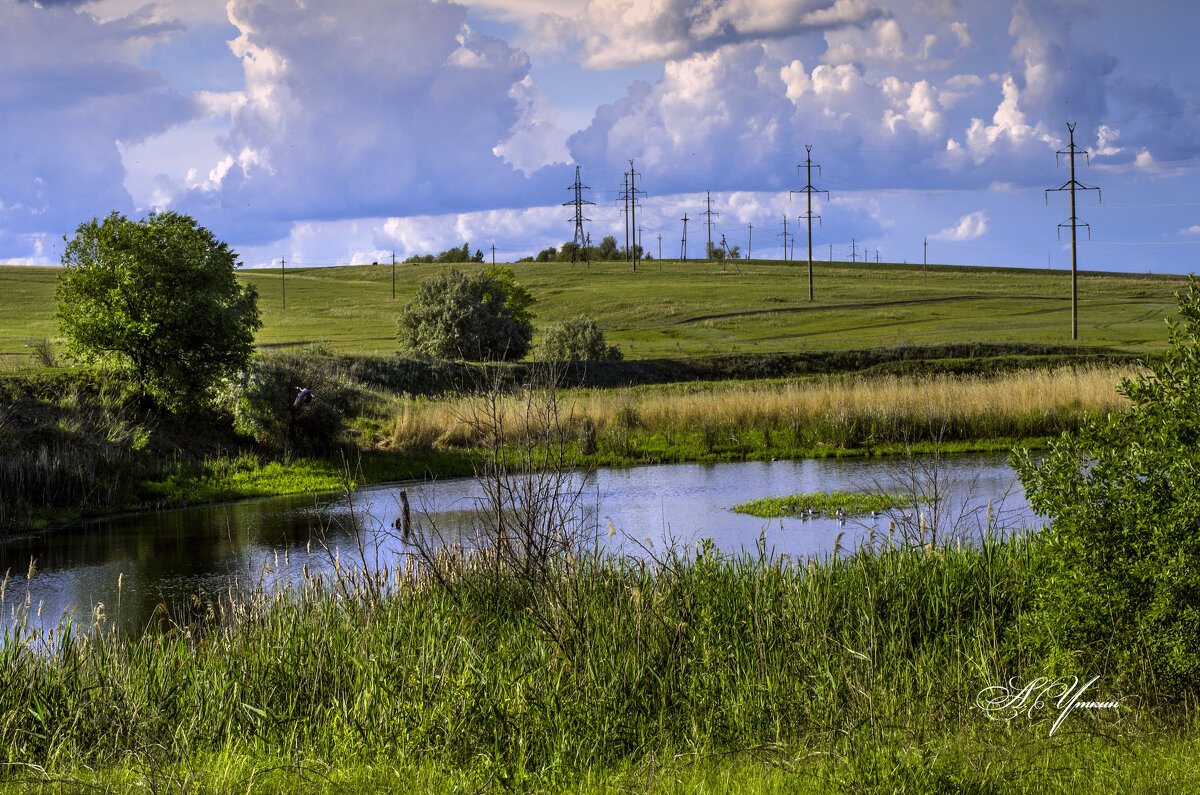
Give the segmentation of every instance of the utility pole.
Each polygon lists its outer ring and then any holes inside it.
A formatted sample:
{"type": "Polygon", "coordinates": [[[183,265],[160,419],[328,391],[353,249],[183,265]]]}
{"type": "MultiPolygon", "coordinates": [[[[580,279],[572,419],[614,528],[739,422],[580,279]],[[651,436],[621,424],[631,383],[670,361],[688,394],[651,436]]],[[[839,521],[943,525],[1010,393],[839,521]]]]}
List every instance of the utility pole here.
{"type": "Polygon", "coordinates": [[[788,261],[788,241],[787,220],[787,216],[784,214],[782,223],[783,231],[778,236],[783,236],[783,251],[784,255],[783,258],[785,262],[788,261]]]}
{"type": "Polygon", "coordinates": [[[286,286],[285,281],[286,261],[285,257],[281,257],[281,288],[282,308],[286,310],[286,286]]]}
{"type": "Polygon", "coordinates": [[[719,212],[715,214],[711,209],[711,192],[706,190],[706,211],[702,214],[706,216],[707,238],[706,259],[710,259],[713,257],[712,234],[712,216],[715,215],[719,216],[719,212]]]}
{"type": "MultiPolygon", "coordinates": [[[[591,190],[588,186],[581,185],[581,167],[577,165],[576,170],[576,178],[574,184],[566,189],[575,191],[573,201],[566,202],[563,206],[573,205],[575,209],[574,218],[575,229],[573,238],[572,269],[577,259],[580,246],[585,246],[587,237],[584,230],[584,222],[591,220],[583,217],[583,204],[591,205],[595,203],[583,199],[583,190],[591,190]]],[[[493,243],[493,266],[495,263],[495,247],[493,243]]]]}
{"type": "Polygon", "coordinates": [[[832,250],[833,246],[832,242],[829,246],[829,260],[832,264],[833,260],[833,254],[832,250]]]}
{"type": "Polygon", "coordinates": [[[662,236],[660,232],[657,236],[658,238],[658,269],[661,274],[662,268],[662,236]]]}
{"type": "Polygon", "coordinates": [[[627,262],[630,249],[629,214],[629,195],[628,174],[623,172],[623,185],[621,197],[624,203],[623,210],[625,221],[625,256],[627,262]]]}
{"type": "Polygon", "coordinates": [[[926,237],[923,241],[923,280],[927,282],[927,252],[928,242],[926,237]]]}
{"type": "Polygon", "coordinates": [[[851,256],[852,263],[857,262],[856,256],[857,252],[856,244],[856,240],[852,238],[852,243],[850,248],[851,256]]]}
{"type": "Polygon", "coordinates": [[[1069,139],[1069,150],[1056,152],[1056,166],[1061,155],[1068,155],[1070,164],[1070,180],[1057,188],[1046,189],[1045,196],[1048,206],[1048,193],[1052,191],[1070,191],[1071,215],[1068,221],[1058,225],[1060,239],[1063,226],[1069,226],[1071,230],[1071,324],[1072,340],[1078,340],[1077,311],[1077,226],[1087,227],[1090,240],[1090,226],[1086,223],[1080,222],[1076,215],[1076,190],[1096,190],[1100,201],[1100,191],[1098,187],[1085,185],[1075,180],[1075,154],[1083,154],[1090,166],[1090,158],[1087,151],[1078,149],[1074,143],[1073,134],[1077,124],[1068,123],[1069,139]]]}
{"type": "Polygon", "coordinates": [[[752,238],[752,233],[753,227],[752,223],[748,223],[748,237],[747,254],[746,259],[750,260],[751,256],[752,238]]]}
{"type": "Polygon", "coordinates": [[[637,229],[635,247],[635,269],[636,267],[636,259],[643,251],[641,242],[643,229],[639,226],[637,229]]]}
{"type": "Polygon", "coordinates": [[[394,249],[392,252],[391,274],[392,286],[392,300],[395,300],[395,268],[396,262],[394,249]]]}
{"type": "Polygon", "coordinates": [[[687,228],[687,224],[689,220],[686,211],[684,217],[681,219],[683,223],[683,232],[681,242],[681,251],[680,258],[681,262],[686,261],[686,250],[687,228]]]}
{"type": "MultiPolygon", "coordinates": [[[[804,217],[807,219],[808,241],[808,266],[809,288],[809,300],[814,301],[813,282],[813,267],[811,222],[814,216],[812,210],[812,197],[814,193],[825,193],[828,199],[828,192],[814,188],[811,182],[811,172],[813,165],[811,158],[811,145],[805,145],[806,151],[807,184],[802,190],[789,191],[789,197],[795,193],[805,193],[807,200],[807,211],[804,217]]],[[[798,164],[797,169],[798,175],[800,167],[798,164]]],[[[820,166],[816,165],[820,174],[820,166]]],[[[820,220],[820,216],[816,215],[816,219],[820,220]]]]}
{"type": "MultiPolygon", "coordinates": [[[[491,247],[492,253],[492,265],[494,266],[496,265],[495,254],[495,247],[494,242],[491,247]]],[[[575,255],[573,252],[573,263],[575,255]]]]}

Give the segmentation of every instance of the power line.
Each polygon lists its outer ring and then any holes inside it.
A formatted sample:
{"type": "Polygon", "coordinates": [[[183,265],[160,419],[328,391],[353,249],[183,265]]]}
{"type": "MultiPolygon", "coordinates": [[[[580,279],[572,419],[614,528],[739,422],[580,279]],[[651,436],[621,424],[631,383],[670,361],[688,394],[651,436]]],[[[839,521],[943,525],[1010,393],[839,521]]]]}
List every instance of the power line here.
{"type": "Polygon", "coordinates": [[[1069,139],[1069,150],[1056,152],[1056,166],[1061,155],[1068,155],[1070,165],[1070,180],[1057,188],[1045,189],[1045,200],[1048,206],[1048,193],[1052,191],[1070,191],[1071,215],[1067,222],[1058,224],[1060,236],[1063,226],[1069,226],[1071,230],[1071,269],[1072,273],[1071,292],[1071,330],[1072,340],[1078,340],[1077,311],[1077,226],[1087,227],[1090,240],[1090,226],[1076,218],[1076,191],[1096,190],[1100,200],[1100,191],[1098,187],[1084,185],[1075,179],[1075,154],[1083,154],[1090,165],[1090,159],[1086,150],[1079,150],[1074,143],[1074,132],[1077,124],[1068,123],[1069,139]]]}

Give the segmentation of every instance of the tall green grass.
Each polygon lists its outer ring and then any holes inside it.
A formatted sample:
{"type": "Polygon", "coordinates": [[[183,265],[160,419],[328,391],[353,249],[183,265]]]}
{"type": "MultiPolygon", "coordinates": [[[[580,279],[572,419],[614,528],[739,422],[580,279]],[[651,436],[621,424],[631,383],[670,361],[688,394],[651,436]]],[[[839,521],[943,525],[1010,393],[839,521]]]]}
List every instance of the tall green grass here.
{"type": "MultiPolygon", "coordinates": [[[[213,791],[245,786],[245,777],[282,779],[281,788],[304,790],[307,775],[313,782],[373,779],[403,772],[430,783],[455,782],[485,789],[558,789],[671,769],[675,759],[754,759],[798,766],[808,780],[867,789],[907,775],[911,785],[953,779],[988,783],[982,791],[1009,791],[1002,785],[1029,764],[1028,747],[1046,740],[1047,722],[1017,721],[995,726],[972,704],[981,689],[1014,675],[1035,676],[1038,661],[1027,658],[1014,618],[1027,608],[1037,576],[1033,540],[985,539],[977,548],[862,548],[844,556],[806,562],[753,553],[726,557],[707,546],[652,561],[583,555],[554,563],[552,590],[529,590],[529,583],[491,566],[485,559],[460,559],[442,585],[427,564],[364,573],[343,566],[330,579],[313,577],[279,588],[201,594],[181,609],[164,609],[144,637],[124,637],[110,629],[111,604],[40,634],[22,604],[20,579],[5,586],[6,613],[16,604],[28,617],[6,629],[0,643],[0,786],[45,781],[109,782],[127,777],[144,785],[167,772],[213,791]],[[962,742],[977,750],[978,758],[950,752],[962,742]]],[[[1069,718],[1072,737],[1138,736],[1176,724],[1128,708],[1116,714],[1077,712],[1069,718]]]]}

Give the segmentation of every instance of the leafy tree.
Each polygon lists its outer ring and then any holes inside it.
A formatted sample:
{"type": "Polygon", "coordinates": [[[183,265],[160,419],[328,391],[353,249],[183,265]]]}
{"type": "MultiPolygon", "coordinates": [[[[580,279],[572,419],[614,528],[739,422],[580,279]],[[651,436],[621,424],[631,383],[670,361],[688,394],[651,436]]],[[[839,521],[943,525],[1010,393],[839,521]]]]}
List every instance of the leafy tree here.
{"type": "Polygon", "coordinates": [[[466,274],[454,268],[419,284],[416,296],[404,308],[398,322],[398,339],[403,351],[419,357],[474,360],[520,359],[528,352],[532,335],[532,326],[515,318],[508,304],[509,295],[501,281],[484,273],[466,274]]]}
{"type": "Polygon", "coordinates": [[[1134,685],[1153,682],[1159,691],[1179,695],[1200,692],[1200,346],[1200,285],[1194,277],[1179,295],[1179,320],[1169,320],[1170,349],[1160,358],[1148,361],[1148,373],[1123,381],[1119,389],[1132,403],[1126,411],[1089,419],[1079,431],[1062,435],[1043,459],[1024,451],[1013,458],[1033,507],[1051,521],[1039,540],[1044,566],[1036,611],[1030,618],[1026,637],[1033,637],[1064,672],[1078,675],[1108,667],[1120,678],[1147,677],[1134,685]]]}
{"type": "Polygon", "coordinates": [[[731,259],[741,259],[740,245],[735,245],[730,248],[729,255],[731,259]]]}
{"type": "Polygon", "coordinates": [[[551,262],[556,260],[557,256],[557,249],[554,247],[549,247],[537,253],[539,254],[535,257],[537,262],[551,262]]]}
{"type": "Polygon", "coordinates": [[[607,345],[602,331],[594,319],[586,316],[580,316],[549,327],[545,331],[540,352],[542,359],[552,361],[594,361],[619,360],[624,357],[618,346],[607,345]]]}
{"type": "Polygon", "coordinates": [[[236,254],[190,217],[173,212],[152,214],[134,223],[115,211],[104,219],[81,223],[65,247],[57,289],[59,328],[67,340],[68,352],[79,361],[107,363],[128,372],[140,389],[171,409],[208,402],[210,390],[219,379],[245,366],[251,356],[254,332],[262,326],[254,287],[239,285],[234,272],[237,265],[236,254]]]}
{"type": "Polygon", "coordinates": [[[614,236],[609,235],[603,238],[597,250],[598,255],[600,260],[617,260],[618,248],[617,242],[614,236]]]}
{"type": "Polygon", "coordinates": [[[707,259],[712,260],[723,261],[725,258],[725,251],[719,243],[710,243],[706,241],[707,255],[707,259]]]}
{"type": "Polygon", "coordinates": [[[527,290],[516,281],[515,273],[509,268],[498,266],[492,266],[483,271],[484,275],[495,280],[507,295],[505,304],[516,323],[527,325],[531,327],[535,316],[529,308],[537,301],[527,290]]]}

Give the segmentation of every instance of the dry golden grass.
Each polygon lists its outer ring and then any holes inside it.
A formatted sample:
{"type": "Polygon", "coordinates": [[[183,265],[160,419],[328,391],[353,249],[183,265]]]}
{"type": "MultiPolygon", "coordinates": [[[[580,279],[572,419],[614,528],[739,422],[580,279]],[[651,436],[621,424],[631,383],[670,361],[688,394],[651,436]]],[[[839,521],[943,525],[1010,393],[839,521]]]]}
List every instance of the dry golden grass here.
{"type": "MultiPolygon", "coordinates": [[[[1053,420],[1074,422],[1086,412],[1102,414],[1128,403],[1116,390],[1117,383],[1140,372],[1136,366],[1033,370],[993,377],[969,376],[833,378],[782,383],[691,386],[671,390],[636,388],[599,391],[569,392],[562,397],[563,418],[572,425],[590,416],[600,434],[622,429],[647,433],[689,431],[704,425],[733,428],[776,429],[818,425],[844,426],[856,423],[885,428],[918,422],[927,427],[942,426],[977,432],[976,438],[1012,434],[1012,429],[1029,426],[1032,431],[1053,420]]],[[[473,442],[472,418],[479,415],[474,398],[440,401],[404,400],[396,411],[393,429],[383,445],[392,449],[462,448],[473,442]]],[[[530,429],[523,426],[524,404],[515,397],[502,399],[507,441],[515,442],[528,437],[530,429]]]]}

